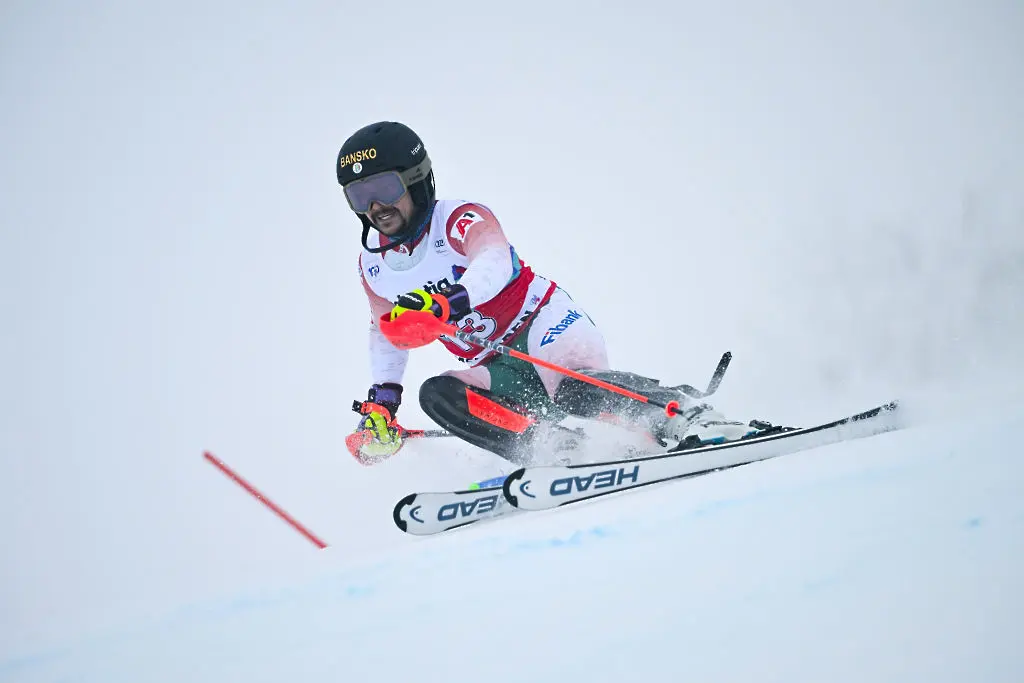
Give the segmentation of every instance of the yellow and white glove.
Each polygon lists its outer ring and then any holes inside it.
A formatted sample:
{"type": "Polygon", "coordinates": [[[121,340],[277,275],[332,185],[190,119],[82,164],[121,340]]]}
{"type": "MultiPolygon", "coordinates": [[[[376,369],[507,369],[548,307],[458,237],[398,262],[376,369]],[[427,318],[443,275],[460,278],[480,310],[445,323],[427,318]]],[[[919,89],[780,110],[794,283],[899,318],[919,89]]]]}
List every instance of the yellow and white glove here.
{"type": "Polygon", "coordinates": [[[400,404],[402,389],[400,384],[374,384],[368,392],[368,400],[363,402],[354,402],[353,409],[362,415],[354,431],[346,439],[346,444],[351,454],[363,464],[373,464],[396,454],[402,447],[404,430],[397,422],[395,415],[400,404]]]}

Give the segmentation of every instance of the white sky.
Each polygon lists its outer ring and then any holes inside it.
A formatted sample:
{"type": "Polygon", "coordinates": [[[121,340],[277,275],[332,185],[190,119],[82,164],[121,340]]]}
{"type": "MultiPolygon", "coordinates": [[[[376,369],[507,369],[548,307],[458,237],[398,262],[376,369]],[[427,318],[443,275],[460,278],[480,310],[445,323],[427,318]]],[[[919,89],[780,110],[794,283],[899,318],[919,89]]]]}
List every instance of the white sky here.
{"type": "MultiPolygon", "coordinates": [[[[747,2],[714,3],[503,3],[260,3],[6,2],[0,12],[0,528],[0,659],[35,645],[271,577],[320,569],[320,556],[200,460],[204,447],[216,451],[351,559],[407,541],[390,528],[390,507],[409,487],[467,482],[448,462],[407,460],[369,471],[350,461],[342,440],[355,422],[348,405],[367,388],[364,297],[355,275],[359,222],[348,211],[334,179],[334,155],[350,132],[376,119],[399,119],[421,133],[434,164],[440,196],[481,201],[494,209],[523,259],[564,286],[604,329],[614,365],[678,382],[700,382],[727,347],[737,354],[720,406],[781,421],[812,419],[845,401],[922,390],[965,391],[967,379],[984,373],[988,388],[1011,390],[1021,376],[1021,295],[1024,290],[1024,9],[1016,2],[747,2]]],[[[417,382],[452,365],[440,349],[415,354],[408,375],[407,425],[427,426],[414,398],[417,382]]]]}

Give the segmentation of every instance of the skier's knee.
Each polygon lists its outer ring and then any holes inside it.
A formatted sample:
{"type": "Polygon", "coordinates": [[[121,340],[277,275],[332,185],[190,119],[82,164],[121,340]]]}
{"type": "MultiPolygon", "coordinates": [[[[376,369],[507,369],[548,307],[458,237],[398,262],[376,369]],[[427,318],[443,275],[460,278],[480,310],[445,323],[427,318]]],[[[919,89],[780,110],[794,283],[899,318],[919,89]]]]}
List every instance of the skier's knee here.
{"type": "Polygon", "coordinates": [[[422,410],[438,425],[467,442],[513,461],[519,460],[521,452],[531,433],[530,427],[536,422],[519,407],[485,389],[471,386],[454,377],[443,375],[427,379],[420,387],[419,400],[422,410]]]}

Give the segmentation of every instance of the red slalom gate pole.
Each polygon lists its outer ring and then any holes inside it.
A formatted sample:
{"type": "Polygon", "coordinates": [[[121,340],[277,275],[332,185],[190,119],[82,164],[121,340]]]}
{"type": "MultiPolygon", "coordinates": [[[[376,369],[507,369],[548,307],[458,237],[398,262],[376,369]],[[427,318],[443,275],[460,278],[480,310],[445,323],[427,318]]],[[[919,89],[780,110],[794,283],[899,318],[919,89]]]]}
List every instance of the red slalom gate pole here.
{"type": "Polygon", "coordinates": [[[320,549],[326,548],[327,544],[315,535],[304,526],[239,475],[221,460],[208,451],[204,452],[204,458],[258,500],[265,505],[297,531],[320,549]]]}

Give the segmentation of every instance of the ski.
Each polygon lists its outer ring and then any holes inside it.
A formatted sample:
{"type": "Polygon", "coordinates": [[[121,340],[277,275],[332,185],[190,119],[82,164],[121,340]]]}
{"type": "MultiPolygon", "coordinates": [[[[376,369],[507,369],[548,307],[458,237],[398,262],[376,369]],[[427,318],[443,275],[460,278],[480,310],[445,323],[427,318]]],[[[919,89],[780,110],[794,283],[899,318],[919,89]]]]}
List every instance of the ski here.
{"type": "Polygon", "coordinates": [[[501,487],[504,475],[471,485],[467,490],[451,492],[413,493],[401,499],[394,507],[393,520],[401,531],[415,535],[431,535],[461,527],[483,520],[518,512],[503,496],[501,487]]]}
{"type": "Polygon", "coordinates": [[[816,426],[775,431],[770,434],[727,443],[642,457],[579,465],[525,467],[512,472],[503,482],[502,491],[509,504],[517,509],[534,511],[548,509],[671,480],[693,477],[842,441],[866,437],[896,429],[899,425],[896,401],[856,414],[816,426]]]}

